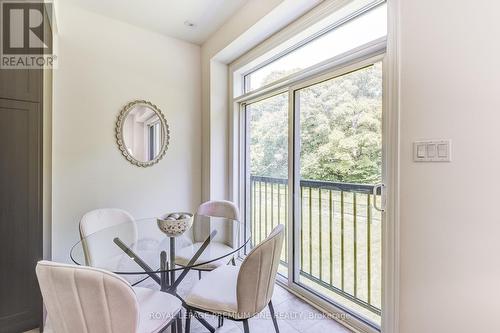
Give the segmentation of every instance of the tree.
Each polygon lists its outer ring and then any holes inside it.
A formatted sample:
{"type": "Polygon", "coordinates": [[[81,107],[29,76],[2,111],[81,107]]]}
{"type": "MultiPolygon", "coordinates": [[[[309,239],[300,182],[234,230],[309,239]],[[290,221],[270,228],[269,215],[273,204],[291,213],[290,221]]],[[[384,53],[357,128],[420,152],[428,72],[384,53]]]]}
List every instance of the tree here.
{"type": "MultiPolygon", "coordinates": [[[[300,172],[303,179],[311,179],[342,182],[367,183],[373,184],[381,181],[381,163],[382,79],[381,64],[376,64],[318,84],[301,89],[297,93],[300,118],[301,168],[300,172]]],[[[249,117],[251,170],[251,174],[274,177],[287,177],[288,145],[288,94],[284,93],[247,106],[247,113],[249,117]]],[[[271,73],[265,82],[283,74],[281,73],[271,73]]]]}

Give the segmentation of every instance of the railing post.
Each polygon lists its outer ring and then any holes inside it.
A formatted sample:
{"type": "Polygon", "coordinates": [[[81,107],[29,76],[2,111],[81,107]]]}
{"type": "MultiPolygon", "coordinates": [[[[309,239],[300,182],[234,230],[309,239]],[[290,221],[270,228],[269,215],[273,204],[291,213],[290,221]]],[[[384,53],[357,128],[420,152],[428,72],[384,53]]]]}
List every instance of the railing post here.
{"type": "Polygon", "coordinates": [[[370,305],[371,303],[371,218],[372,220],[371,213],[371,194],[367,194],[367,301],[370,305]]]}
{"type": "Polygon", "coordinates": [[[252,200],[251,207],[252,217],[251,215],[252,227],[252,233],[251,237],[252,237],[253,244],[256,244],[256,226],[257,222],[256,217],[256,182],[251,179],[253,178],[250,178],[251,188],[251,196],[252,200]]]}
{"type": "Polygon", "coordinates": [[[353,194],[353,241],[354,263],[354,296],[357,297],[357,196],[355,192],[353,194]]]}
{"type": "Polygon", "coordinates": [[[309,196],[308,200],[309,204],[309,222],[308,220],[309,228],[309,272],[312,276],[313,267],[312,269],[312,255],[313,257],[312,248],[312,189],[310,186],[308,192],[309,196]]]}
{"type": "MultiPolygon", "coordinates": [[[[299,235],[300,274],[304,277],[322,287],[326,288],[375,313],[380,315],[380,308],[371,303],[378,303],[379,288],[375,295],[372,283],[374,276],[378,277],[379,272],[372,269],[373,258],[372,241],[380,242],[378,236],[374,238],[372,226],[374,217],[371,205],[373,201],[372,193],[374,185],[329,182],[310,180],[300,180],[300,203],[301,209],[300,220],[296,223],[301,223],[299,235]],[[365,204],[363,195],[366,195],[366,262],[361,264],[358,259],[359,252],[358,243],[359,232],[365,232],[359,228],[359,222],[365,220],[364,211],[361,207],[365,204]],[[325,216],[322,212],[328,208],[328,245],[322,235],[325,216]],[[358,276],[361,267],[364,275],[364,267],[366,263],[366,281],[359,284],[358,276]],[[353,242],[352,248],[349,243],[351,238],[350,233],[350,216],[352,212],[353,242]],[[345,206],[351,204],[350,200],[346,200],[346,194],[352,195],[352,211],[345,206]],[[335,216],[336,210],[338,211],[340,220],[336,223],[335,216]],[[367,290],[366,296],[359,297],[361,291],[367,290]],[[354,289],[351,293],[350,283],[352,277],[354,289]],[[336,200],[340,200],[340,208],[336,209],[336,200]],[[315,272],[319,262],[319,277],[315,272]],[[353,269],[351,270],[351,255],[353,255],[353,269]],[[338,238],[341,244],[336,244],[338,238]],[[317,233],[312,229],[318,228],[317,233]],[[336,232],[340,233],[337,239],[336,232]],[[320,239],[314,240],[317,235],[320,239]],[[324,190],[328,191],[326,197],[324,190]],[[319,258],[315,257],[319,252],[319,258]],[[314,220],[317,216],[318,221],[314,220]],[[303,266],[307,263],[308,267],[303,266]]],[[[258,244],[269,232],[269,225],[273,228],[276,223],[285,223],[285,234],[289,230],[288,209],[289,200],[287,179],[256,176],[250,176],[251,219],[253,232],[252,239],[258,244]],[[280,195],[283,187],[285,191],[285,196],[280,195]],[[277,213],[274,207],[277,199],[277,213]],[[285,208],[284,214],[281,207],[285,208]]],[[[284,243],[285,247],[282,257],[282,263],[288,264],[288,237],[285,237],[284,243]]]]}
{"type": "MultiPolygon", "coordinates": [[[[304,236],[303,227],[301,224],[300,229],[300,249],[301,255],[300,259],[301,265],[300,269],[302,270],[306,270],[304,268],[304,236]]],[[[300,186],[300,194],[301,214],[301,222],[305,221],[304,220],[304,216],[303,211],[304,213],[303,194],[303,188],[304,187],[300,186]]]]}
{"type": "Polygon", "coordinates": [[[332,198],[332,190],[329,190],[329,252],[330,258],[329,262],[330,266],[330,285],[333,285],[334,272],[333,263],[333,237],[334,233],[333,226],[333,218],[334,214],[332,198]]]}
{"type": "Polygon", "coordinates": [[[319,219],[319,228],[318,232],[319,240],[319,276],[321,281],[322,279],[322,269],[323,265],[322,264],[323,262],[322,243],[322,195],[321,188],[318,189],[319,195],[319,203],[318,207],[319,213],[318,211],[319,219]]]}
{"type": "Polygon", "coordinates": [[[262,235],[262,181],[259,181],[259,237],[258,242],[260,243],[262,235]]]}
{"type": "Polygon", "coordinates": [[[341,289],[344,290],[345,273],[344,269],[345,265],[344,254],[344,191],[340,191],[341,197],[341,289]]]}
{"type": "Polygon", "coordinates": [[[287,238],[288,233],[287,233],[289,221],[288,220],[288,184],[287,184],[284,186],[285,190],[285,213],[284,211],[285,219],[285,243],[285,257],[288,263],[288,236],[287,238]]]}
{"type": "Polygon", "coordinates": [[[264,238],[267,237],[268,231],[268,199],[267,201],[268,193],[268,189],[267,182],[265,182],[264,189],[264,194],[265,200],[264,198],[265,216],[264,214],[265,219],[264,238]]]}

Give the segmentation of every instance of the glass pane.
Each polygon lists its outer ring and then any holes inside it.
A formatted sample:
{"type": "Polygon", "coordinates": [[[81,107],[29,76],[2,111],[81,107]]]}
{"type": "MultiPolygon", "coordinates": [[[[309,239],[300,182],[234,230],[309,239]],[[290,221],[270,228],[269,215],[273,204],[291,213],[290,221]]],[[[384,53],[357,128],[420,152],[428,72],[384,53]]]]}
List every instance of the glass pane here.
{"type": "MultiPolygon", "coordinates": [[[[246,106],[247,135],[247,210],[251,224],[252,240],[254,245],[264,240],[274,227],[280,223],[285,225],[285,231],[288,232],[288,93],[283,93],[246,106]]],[[[287,276],[287,265],[288,257],[286,236],[279,271],[283,275],[287,276]]]]}
{"type": "Polygon", "coordinates": [[[373,208],[373,186],[381,182],[382,158],[382,65],[378,63],[374,65],[295,91],[295,97],[299,108],[300,126],[300,197],[301,207],[300,222],[299,283],[339,303],[380,326],[381,295],[381,214],[373,208]]]}
{"type": "Polygon", "coordinates": [[[245,92],[254,90],[280,79],[357,47],[384,36],[387,34],[387,7],[385,3],[334,29],[263,67],[245,76],[245,92]]]}

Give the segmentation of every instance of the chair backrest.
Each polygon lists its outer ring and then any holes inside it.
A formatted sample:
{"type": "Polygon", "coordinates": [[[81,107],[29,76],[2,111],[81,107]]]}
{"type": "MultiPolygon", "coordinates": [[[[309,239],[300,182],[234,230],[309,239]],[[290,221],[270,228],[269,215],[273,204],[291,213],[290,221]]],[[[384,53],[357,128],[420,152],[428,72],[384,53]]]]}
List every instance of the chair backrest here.
{"type": "Polygon", "coordinates": [[[247,256],[243,262],[240,269],[237,281],[237,292],[238,314],[242,317],[249,317],[262,311],[267,305],[271,299],[273,293],[275,281],[282,249],[284,234],[284,226],[280,223],[269,235],[266,239],[254,248],[247,256]]]}
{"type": "Polygon", "coordinates": [[[234,203],[229,201],[221,200],[219,201],[208,201],[200,205],[197,212],[200,216],[201,215],[216,217],[221,217],[239,221],[240,219],[239,210],[234,203]]]}
{"type": "MultiPolygon", "coordinates": [[[[233,248],[237,242],[237,230],[234,224],[228,224],[227,221],[222,221],[215,219],[204,218],[200,217],[194,221],[199,222],[211,222],[209,223],[195,223],[192,228],[193,238],[194,242],[203,242],[213,229],[218,231],[218,233],[212,241],[223,243],[233,248]]],[[[240,218],[239,211],[235,204],[229,201],[220,200],[218,201],[209,201],[200,205],[197,212],[198,215],[220,218],[224,218],[239,221],[240,218]]]]}
{"type": "Polygon", "coordinates": [[[136,332],[139,324],[139,307],[136,295],[131,286],[122,278],[110,272],[85,266],[78,266],[56,263],[48,261],[40,261],[35,268],[44,302],[47,310],[49,321],[54,333],[65,333],[70,332],[74,333],[97,332],[116,332],[131,333],[136,332]]]}
{"type": "Polygon", "coordinates": [[[123,210],[115,208],[104,208],[90,211],[81,218],[79,228],[84,252],[87,265],[92,266],[98,265],[100,254],[104,254],[107,261],[113,252],[117,255],[123,254],[119,248],[113,242],[113,238],[119,236],[125,243],[132,244],[137,239],[137,231],[134,219],[131,214],[123,210]],[[99,231],[123,223],[123,227],[119,230],[119,234],[115,233],[103,233],[96,237],[85,238],[99,231]],[[103,239],[107,237],[108,239],[103,239]]]}
{"type": "Polygon", "coordinates": [[[113,208],[101,208],[103,209],[98,209],[88,212],[81,218],[79,227],[81,236],[85,237],[102,229],[123,223],[128,222],[135,221],[131,214],[121,209],[113,208]]]}

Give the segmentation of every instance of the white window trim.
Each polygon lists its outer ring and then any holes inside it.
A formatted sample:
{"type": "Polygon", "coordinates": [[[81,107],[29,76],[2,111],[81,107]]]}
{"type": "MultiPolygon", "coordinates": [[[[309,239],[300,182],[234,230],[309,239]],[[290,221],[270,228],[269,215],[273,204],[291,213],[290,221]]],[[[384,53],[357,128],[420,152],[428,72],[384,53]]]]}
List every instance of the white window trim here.
{"type": "MultiPolygon", "coordinates": [[[[155,114],[151,116],[151,117],[144,121],[144,125],[146,129],[144,132],[144,151],[147,156],[144,156],[144,158],[149,158],[150,142],[149,138],[150,132],[149,134],[150,127],[151,127],[160,122],[157,115],[155,114]]],[[[162,135],[161,132],[160,135],[162,135]]]]}
{"type": "MultiPolygon", "coordinates": [[[[383,127],[387,137],[386,164],[387,168],[391,170],[386,176],[386,185],[392,189],[386,200],[387,209],[383,234],[386,239],[383,244],[383,286],[384,292],[382,302],[383,311],[381,331],[385,333],[397,333],[399,329],[399,172],[399,24],[398,16],[399,12],[399,0],[387,0],[388,12],[388,30],[387,39],[378,40],[358,48],[360,52],[368,58],[385,53],[383,61],[384,73],[384,96],[383,100],[385,116],[383,127]],[[378,47],[380,52],[377,54],[374,50],[378,47]],[[384,48],[379,48],[382,43],[384,48]]],[[[242,101],[253,101],[277,93],[276,84],[283,84],[282,90],[286,91],[292,80],[298,83],[304,78],[298,73],[273,83],[274,90],[269,86],[262,87],[247,94],[234,98],[235,87],[241,89],[243,81],[235,82],[234,73],[240,71],[240,75],[244,73],[240,69],[258,57],[273,49],[281,43],[325,17],[346,4],[350,0],[332,0],[320,8],[315,8],[229,65],[229,144],[230,165],[229,170],[229,197],[244,210],[245,204],[245,188],[241,184],[245,175],[245,166],[242,161],[245,156],[245,142],[241,136],[245,128],[245,119],[241,115],[242,101]]],[[[351,64],[353,60],[361,60],[353,56],[350,64],[346,53],[312,67],[317,71],[314,76],[330,72],[335,68],[340,69],[351,64]]],[[[324,312],[331,312],[332,305],[320,299],[315,299],[316,303],[313,303],[295,290],[290,291],[324,312]]],[[[352,329],[359,332],[372,332],[376,330],[368,326],[360,327],[355,323],[343,322],[352,329]]],[[[307,78],[311,80],[311,74],[307,73],[307,78]]]]}
{"type": "MultiPolygon", "coordinates": [[[[348,15],[341,15],[340,19],[332,23],[327,25],[316,32],[304,38],[297,41],[289,47],[277,51],[274,55],[252,67],[244,66],[244,69],[240,69],[238,74],[245,78],[245,76],[266,66],[309,43],[333,30],[338,28],[355,18],[362,16],[362,14],[366,13],[387,1],[385,0],[370,0],[372,1],[351,13],[350,11],[348,15]]],[[[329,14],[324,16],[328,16],[333,12],[337,11],[337,9],[333,10],[329,10],[329,14]]],[[[243,89],[242,94],[246,92],[244,89],[245,82],[241,88],[243,89]]],[[[355,1],[351,1],[346,1],[347,3],[355,1]]],[[[317,18],[318,21],[321,18],[317,18]]],[[[268,84],[273,85],[274,83],[268,84]]]]}
{"type": "Polygon", "coordinates": [[[264,95],[279,88],[291,86],[308,78],[322,74],[330,71],[334,68],[337,68],[353,62],[358,62],[364,58],[379,54],[382,54],[386,52],[386,38],[384,37],[362,45],[354,49],[336,56],[312,66],[306,69],[273,82],[260,88],[244,94],[233,99],[233,101],[239,103],[253,99],[261,95],[264,95]]]}
{"type": "MultiPolygon", "coordinates": [[[[260,93],[255,96],[251,95],[246,98],[239,98],[235,100],[239,107],[242,124],[240,131],[241,135],[246,134],[245,128],[246,124],[244,114],[243,114],[245,106],[284,92],[289,92],[289,103],[294,103],[293,95],[296,90],[334,78],[381,61],[383,61],[385,49],[375,49],[373,53],[369,54],[364,54],[359,58],[345,57],[344,61],[340,61],[340,66],[337,58],[327,70],[317,73],[313,73],[293,82],[283,87],[279,85],[268,91],[260,93]]],[[[317,293],[302,286],[290,282],[286,279],[278,277],[279,282],[297,295],[318,307],[323,311],[331,314],[338,313],[347,313],[347,318],[345,321],[351,329],[362,332],[379,332],[375,324],[352,315],[348,310],[339,305],[338,306],[328,301],[317,293]]],[[[298,200],[293,191],[295,187],[293,182],[300,178],[297,174],[292,174],[298,170],[289,167],[288,185],[289,197],[298,200]]],[[[290,232],[288,236],[289,253],[300,251],[295,245],[294,235],[300,234],[300,226],[296,224],[294,227],[294,234],[290,232]]],[[[289,114],[289,146],[295,146],[298,137],[293,135],[294,131],[293,126],[298,124],[294,121],[295,115],[289,114]]],[[[244,165],[247,152],[244,154],[241,161],[243,168],[240,175],[240,179],[242,191],[249,190],[243,185],[247,176],[246,169],[249,166],[244,165]]],[[[249,198],[243,194],[241,202],[242,214],[247,221],[249,216],[245,209],[249,205],[244,201],[249,198]]],[[[294,265],[289,265],[288,277],[296,275],[294,268],[298,267],[298,258],[296,255],[294,265]]],[[[295,201],[295,205],[289,205],[289,209],[288,216],[297,216],[298,212],[293,210],[299,204],[295,201]]],[[[293,166],[294,160],[294,156],[290,153],[288,164],[293,166]]],[[[244,140],[242,140],[242,149],[247,149],[244,140]]]]}

